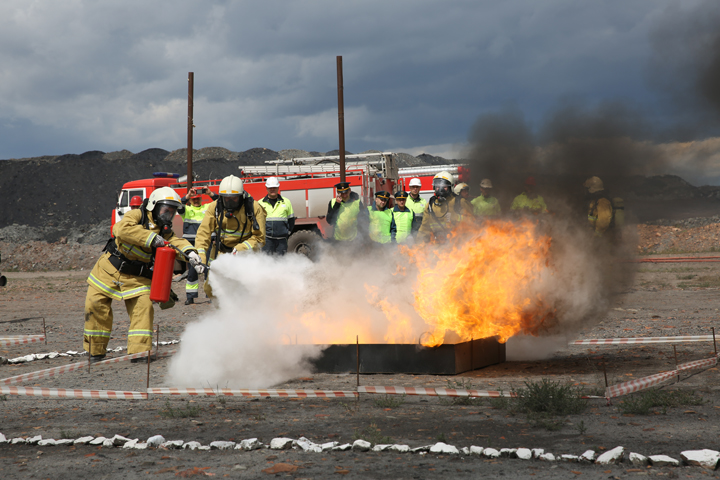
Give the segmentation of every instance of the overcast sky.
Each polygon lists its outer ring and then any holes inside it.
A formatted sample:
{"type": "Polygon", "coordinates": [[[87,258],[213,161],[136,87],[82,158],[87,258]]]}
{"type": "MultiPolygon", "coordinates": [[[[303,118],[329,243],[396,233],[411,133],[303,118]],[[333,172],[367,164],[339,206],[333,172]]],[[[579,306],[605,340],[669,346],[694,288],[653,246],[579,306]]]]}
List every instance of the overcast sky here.
{"type": "Polygon", "coordinates": [[[439,154],[456,159],[467,145],[469,130],[480,116],[509,107],[520,111],[534,128],[564,99],[579,99],[590,104],[610,100],[629,101],[660,124],[673,116],[650,66],[662,28],[710,3],[697,0],[538,1],[364,0],[292,1],[2,0],[0,8],[0,159],[101,150],[107,152],[123,149],[137,152],[154,147],[172,150],[186,146],[187,72],[195,72],[195,147],[220,146],[239,152],[254,147],[324,151],[338,148],[336,56],[343,55],[344,69],[346,149],[355,152],[371,149],[439,154]]]}

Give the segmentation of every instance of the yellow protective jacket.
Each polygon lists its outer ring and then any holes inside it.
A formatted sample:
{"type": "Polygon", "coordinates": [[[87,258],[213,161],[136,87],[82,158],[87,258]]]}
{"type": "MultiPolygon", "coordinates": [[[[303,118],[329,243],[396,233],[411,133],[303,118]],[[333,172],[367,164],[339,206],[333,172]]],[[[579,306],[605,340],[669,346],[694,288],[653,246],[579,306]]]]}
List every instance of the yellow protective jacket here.
{"type": "Polygon", "coordinates": [[[602,236],[608,229],[612,223],[613,215],[613,207],[611,202],[608,198],[602,197],[590,201],[588,212],[588,220],[594,231],[596,236],[602,236]]]}
{"type": "Polygon", "coordinates": [[[511,205],[511,210],[516,211],[526,211],[535,214],[544,213],[548,213],[547,206],[542,196],[537,195],[533,198],[529,198],[525,191],[519,195],[515,197],[511,205]]]}
{"type": "Polygon", "coordinates": [[[204,218],[198,230],[195,242],[196,247],[203,263],[207,263],[208,255],[211,260],[217,258],[216,244],[212,234],[219,234],[221,243],[221,253],[228,253],[234,249],[238,251],[249,250],[260,251],[265,244],[266,236],[266,213],[264,209],[258,202],[253,200],[253,212],[258,228],[256,229],[248,219],[245,210],[244,201],[239,208],[233,212],[233,217],[229,218],[225,217],[224,212],[216,213],[217,200],[209,204],[204,218]],[[222,218],[222,227],[218,228],[220,220],[218,217],[222,218]]]}
{"type": "Polygon", "coordinates": [[[465,218],[469,219],[473,218],[473,208],[470,202],[458,196],[453,196],[448,200],[441,203],[436,203],[435,197],[431,198],[425,208],[421,225],[417,237],[418,242],[424,242],[428,241],[433,237],[440,239],[444,238],[453,228],[465,218]],[[456,202],[461,202],[457,206],[456,202]]]}
{"type": "MultiPolygon", "coordinates": [[[[129,260],[150,263],[153,255],[153,249],[152,244],[155,238],[160,232],[160,228],[156,226],[150,212],[147,213],[148,222],[146,229],[141,223],[142,209],[128,211],[121,221],[115,224],[113,231],[115,245],[118,251],[129,260]]],[[[99,258],[89,276],[87,283],[108,297],[119,300],[125,300],[142,295],[149,295],[151,279],[144,277],[120,273],[109,260],[110,253],[106,252],[99,258]]],[[[196,250],[187,240],[176,236],[172,231],[162,238],[185,253],[196,250]]]]}

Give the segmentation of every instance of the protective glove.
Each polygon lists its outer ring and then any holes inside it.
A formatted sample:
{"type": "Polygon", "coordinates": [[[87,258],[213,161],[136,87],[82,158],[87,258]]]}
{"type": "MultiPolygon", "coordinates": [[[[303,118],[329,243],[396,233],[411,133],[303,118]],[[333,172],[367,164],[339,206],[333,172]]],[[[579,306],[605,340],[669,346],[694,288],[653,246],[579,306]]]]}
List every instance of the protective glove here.
{"type": "Polygon", "coordinates": [[[202,262],[199,256],[196,252],[192,251],[188,254],[188,259],[190,263],[193,267],[194,267],[202,262]]]}
{"type": "Polygon", "coordinates": [[[153,240],[152,246],[158,248],[156,247],[161,247],[165,246],[165,240],[160,235],[156,235],[156,236],[153,240]]]}

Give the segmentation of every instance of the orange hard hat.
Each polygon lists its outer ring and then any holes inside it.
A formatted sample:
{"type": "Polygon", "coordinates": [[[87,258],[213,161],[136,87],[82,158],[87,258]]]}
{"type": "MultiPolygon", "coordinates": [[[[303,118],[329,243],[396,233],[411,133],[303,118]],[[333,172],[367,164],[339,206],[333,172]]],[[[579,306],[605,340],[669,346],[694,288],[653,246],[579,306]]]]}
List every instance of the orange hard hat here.
{"type": "Polygon", "coordinates": [[[131,198],[130,203],[129,205],[132,207],[138,207],[142,205],[142,199],[141,197],[136,195],[131,198]]]}
{"type": "Polygon", "coordinates": [[[536,185],[536,182],[534,177],[533,176],[529,176],[525,181],[525,184],[528,185],[536,185]]]}

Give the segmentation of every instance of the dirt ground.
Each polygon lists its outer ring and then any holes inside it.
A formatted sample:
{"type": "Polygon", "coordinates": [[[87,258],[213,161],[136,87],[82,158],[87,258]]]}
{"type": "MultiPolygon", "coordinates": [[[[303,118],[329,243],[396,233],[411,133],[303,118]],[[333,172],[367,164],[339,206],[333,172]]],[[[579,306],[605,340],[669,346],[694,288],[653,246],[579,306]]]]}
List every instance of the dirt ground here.
{"type": "MultiPolygon", "coordinates": [[[[121,435],[142,441],[159,433],[169,440],[197,441],[205,445],[216,440],[238,441],[256,437],[268,445],[273,437],[307,438],[317,443],[332,442],[351,443],[358,437],[372,442],[406,444],[413,448],[441,441],[459,447],[542,448],[555,454],[581,454],[591,448],[599,453],[617,446],[626,447],[626,462],[613,466],[457,455],[342,452],[310,453],[297,450],[276,451],[265,449],[250,451],[131,450],[82,445],[68,447],[0,444],[1,478],[135,478],[149,475],[158,478],[197,476],[323,478],[339,475],[351,478],[474,478],[480,475],[511,478],[629,478],[640,475],[699,478],[719,475],[693,466],[639,468],[627,462],[627,451],[646,455],[665,454],[679,460],[681,451],[705,448],[719,450],[720,383],[716,367],[680,377],[663,388],[697,392],[706,401],[703,405],[676,407],[646,415],[622,414],[622,399],[590,401],[585,413],[563,417],[561,430],[551,431],[533,425],[524,414],[513,414],[486,399],[460,402],[438,397],[389,397],[365,394],[357,401],[350,399],[324,399],[166,398],[154,395],[148,400],[69,400],[0,396],[0,431],[8,438],[40,436],[54,439],[121,435]],[[278,464],[288,464],[288,473],[262,473],[278,464]]],[[[710,334],[720,315],[720,263],[641,264],[633,286],[616,297],[604,321],[578,334],[578,338],[600,338],[710,334]]],[[[362,385],[469,388],[508,391],[542,379],[570,382],[599,395],[604,389],[603,362],[610,385],[675,368],[676,359],[672,344],[626,346],[566,347],[543,361],[512,361],[456,376],[398,375],[361,375],[362,385]]],[[[0,336],[42,333],[42,316],[47,324],[48,346],[40,343],[0,348],[0,356],[11,359],[32,353],[81,351],[86,271],[6,272],[9,284],[0,290],[0,336]]],[[[145,391],[147,365],[122,362],[20,384],[31,386],[145,391]]],[[[162,340],[178,339],[186,326],[212,307],[204,298],[199,304],[155,311],[162,340]]],[[[320,374],[292,380],[275,388],[352,390],[356,384],[355,374],[320,374]]],[[[82,361],[82,357],[64,357],[0,366],[0,378],[82,361]]],[[[708,358],[713,354],[713,343],[676,344],[677,363],[708,358]]],[[[110,348],[125,345],[128,322],[123,306],[115,302],[115,325],[110,348]]],[[[167,358],[151,363],[150,385],[164,386],[167,358]]]]}

